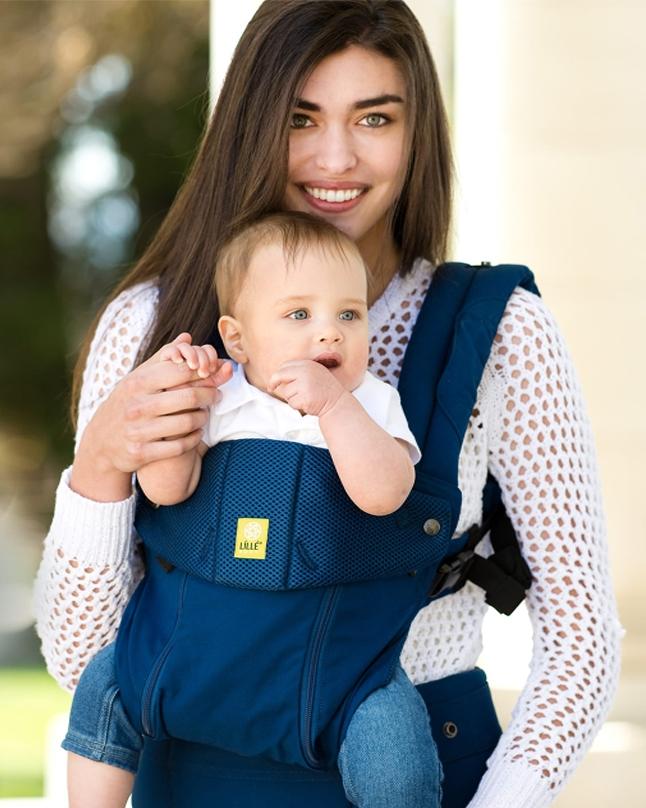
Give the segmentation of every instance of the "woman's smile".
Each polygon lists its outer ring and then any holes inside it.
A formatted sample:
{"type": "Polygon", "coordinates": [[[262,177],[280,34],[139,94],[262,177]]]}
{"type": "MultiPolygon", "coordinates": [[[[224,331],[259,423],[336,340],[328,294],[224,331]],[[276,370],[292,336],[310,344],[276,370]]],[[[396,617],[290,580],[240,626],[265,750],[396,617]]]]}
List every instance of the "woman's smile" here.
{"type": "Polygon", "coordinates": [[[307,202],[315,211],[323,211],[329,213],[338,213],[347,211],[358,205],[365,193],[369,190],[368,186],[352,182],[334,183],[323,181],[304,182],[300,187],[307,202]]]}

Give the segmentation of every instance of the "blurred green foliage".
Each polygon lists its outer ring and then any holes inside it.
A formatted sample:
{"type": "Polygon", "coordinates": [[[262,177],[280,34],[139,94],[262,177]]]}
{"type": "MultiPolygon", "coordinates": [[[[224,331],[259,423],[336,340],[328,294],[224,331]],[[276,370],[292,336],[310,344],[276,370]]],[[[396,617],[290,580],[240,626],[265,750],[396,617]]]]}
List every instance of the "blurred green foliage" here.
{"type": "Polygon", "coordinates": [[[13,127],[0,155],[0,258],[2,285],[0,300],[0,503],[3,489],[24,503],[24,509],[46,526],[52,513],[54,484],[60,469],[71,461],[72,433],[68,418],[71,373],[81,338],[99,304],[120,277],[140,255],[161,222],[178,189],[196,149],[204,125],[208,95],[208,0],[100,0],[90,3],[73,0],[41,0],[37,3],[5,2],[0,9],[4,39],[0,51],[0,68],[7,77],[3,84],[3,116],[13,127]],[[59,110],[81,75],[107,54],[121,53],[132,65],[132,78],[126,91],[97,107],[93,122],[109,131],[134,167],[132,190],[139,204],[141,223],[124,261],[112,267],[94,267],[81,256],[71,258],[58,251],[48,236],[48,197],[51,193],[51,168],[68,124],[59,110]],[[21,449],[25,438],[41,447],[27,458],[21,449]]]}
{"type": "Polygon", "coordinates": [[[53,717],[68,712],[71,701],[70,695],[60,689],[43,669],[0,669],[0,768],[0,797],[22,797],[42,795],[47,730],[48,724],[53,717]]]}

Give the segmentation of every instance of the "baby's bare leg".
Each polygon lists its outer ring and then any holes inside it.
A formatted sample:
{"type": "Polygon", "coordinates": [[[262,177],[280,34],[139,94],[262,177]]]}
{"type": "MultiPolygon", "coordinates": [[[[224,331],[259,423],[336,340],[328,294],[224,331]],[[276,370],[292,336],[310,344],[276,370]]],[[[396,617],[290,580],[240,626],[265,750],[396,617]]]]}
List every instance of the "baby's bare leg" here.
{"type": "Polygon", "coordinates": [[[131,792],[142,746],[142,737],[130,722],[123,706],[116,681],[115,643],[111,643],[98,652],[89,662],[79,681],[71,707],[68,731],[61,745],[68,753],[68,792],[70,808],[123,808],[131,792]]]}
{"type": "Polygon", "coordinates": [[[133,788],[134,775],[129,771],[100,762],[94,761],[71,752],[68,755],[68,792],[69,808],[86,808],[90,805],[94,808],[124,808],[133,788]]]}

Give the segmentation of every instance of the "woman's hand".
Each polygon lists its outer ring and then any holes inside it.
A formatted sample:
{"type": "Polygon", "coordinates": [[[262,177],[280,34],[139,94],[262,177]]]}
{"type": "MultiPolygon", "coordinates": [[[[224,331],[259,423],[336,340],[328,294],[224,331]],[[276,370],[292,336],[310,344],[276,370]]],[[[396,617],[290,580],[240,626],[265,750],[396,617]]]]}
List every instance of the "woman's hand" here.
{"type": "Polygon", "coordinates": [[[202,429],[208,417],[207,408],[214,404],[219,395],[217,388],[231,377],[231,362],[218,358],[213,346],[192,347],[190,334],[184,332],[132,371],[117,384],[107,399],[100,405],[84,432],[75,457],[70,483],[73,490],[85,497],[104,502],[126,499],[131,494],[131,475],[140,467],[153,461],[177,456],[197,446],[201,439],[202,429]],[[175,357],[181,357],[181,361],[167,361],[175,357]]]}

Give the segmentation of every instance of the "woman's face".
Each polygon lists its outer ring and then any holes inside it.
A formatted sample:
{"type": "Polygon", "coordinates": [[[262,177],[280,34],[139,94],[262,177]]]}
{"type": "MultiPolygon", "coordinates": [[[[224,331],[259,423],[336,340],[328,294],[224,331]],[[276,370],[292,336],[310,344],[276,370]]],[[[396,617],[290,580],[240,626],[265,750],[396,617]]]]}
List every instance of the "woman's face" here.
{"type": "Polygon", "coordinates": [[[285,198],[286,209],[311,213],[330,222],[356,242],[364,254],[392,246],[392,236],[384,232],[386,216],[400,194],[408,158],[406,123],[407,101],[404,77],[394,61],[371,50],[354,45],[321,61],[304,84],[296,101],[292,117],[289,144],[288,180],[285,198]]]}

